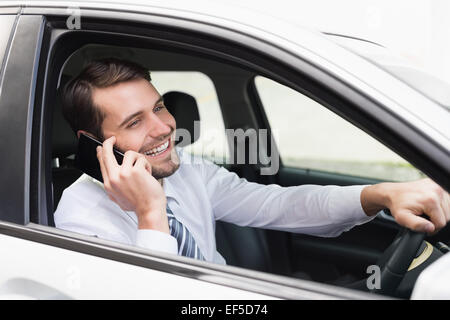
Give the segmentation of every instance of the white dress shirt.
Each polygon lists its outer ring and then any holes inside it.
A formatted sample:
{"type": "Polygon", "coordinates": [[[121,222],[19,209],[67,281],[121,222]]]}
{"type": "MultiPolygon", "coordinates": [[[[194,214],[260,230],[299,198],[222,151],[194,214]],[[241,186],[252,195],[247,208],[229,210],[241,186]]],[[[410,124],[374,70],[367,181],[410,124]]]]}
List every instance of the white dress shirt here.
{"type": "MultiPolygon", "coordinates": [[[[233,173],[206,160],[190,155],[177,148],[180,159],[180,167],[172,176],[162,179],[168,205],[176,218],[188,228],[207,261],[225,264],[225,260],[216,249],[215,232],[215,221],[220,220],[240,225],[327,237],[334,237],[355,226],[369,221],[374,218],[366,215],[361,207],[360,196],[363,186],[328,186],[306,185],[291,187],[283,187],[276,185],[265,185],[249,182],[233,173]]],[[[54,216],[56,228],[155,250],[178,254],[177,240],[170,235],[159,231],[138,229],[137,215],[132,211],[124,211],[107,196],[102,183],[84,174],[80,178],[64,191],[54,216]]]]}

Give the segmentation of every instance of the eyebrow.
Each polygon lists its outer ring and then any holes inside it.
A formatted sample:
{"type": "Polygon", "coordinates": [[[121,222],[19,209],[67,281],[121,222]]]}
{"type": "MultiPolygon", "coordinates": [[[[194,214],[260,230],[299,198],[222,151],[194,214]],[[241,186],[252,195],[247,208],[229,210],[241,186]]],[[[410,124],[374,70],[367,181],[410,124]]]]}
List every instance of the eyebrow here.
{"type": "MultiPolygon", "coordinates": [[[[143,112],[144,111],[140,110],[126,117],[118,127],[119,128],[123,127],[123,126],[137,116],[141,115],[143,112]]],[[[160,97],[155,103],[153,107],[157,106],[160,103],[164,101],[162,96],[160,96],[160,97]]]]}

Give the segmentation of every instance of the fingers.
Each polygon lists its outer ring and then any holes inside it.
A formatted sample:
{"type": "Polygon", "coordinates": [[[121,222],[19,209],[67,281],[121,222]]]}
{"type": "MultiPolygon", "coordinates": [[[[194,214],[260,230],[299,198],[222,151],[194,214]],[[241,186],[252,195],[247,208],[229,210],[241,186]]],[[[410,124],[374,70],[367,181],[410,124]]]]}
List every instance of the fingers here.
{"type": "Polygon", "coordinates": [[[103,143],[102,152],[102,159],[103,157],[104,166],[106,171],[110,177],[116,174],[119,166],[115,157],[113,153],[113,146],[116,142],[116,138],[113,136],[104,141],[103,143]]]}
{"type": "Polygon", "coordinates": [[[447,222],[445,205],[443,203],[444,199],[445,191],[436,184],[434,190],[429,193],[425,198],[423,202],[424,206],[424,212],[430,219],[434,226],[436,231],[440,230],[445,226],[447,222]]]}
{"type": "Polygon", "coordinates": [[[141,168],[147,170],[151,175],[151,166],[144,155],[133,151],[127,151],[125,154],[124,159],[122,165],[122,170],[131,170],[133,167],[137,169],[141,168]]]}
{"type": "Polygon", "coordinates": [[[108,187],[109,189],[109,177],[104,164],[103,154],[103,150],[102,147],[99,146],[96,148],[97,152],[97,157],[99,162],[102,175],[105,187],[108,187]]]}
{"type": "Polygon", "coordinates": [[[445,227],[450,218],[450,199],[447,192],[430,179],[424,179],[411,183],[399,184],[391,205],[391,211],[399,224],[418,232],[425,232],[431,235],[436,233],[441,229],[445,227]]]}
{"type": "Polygon", "coordinates": [[[117,174],[121,175],[125,174],[131,170],[136,164],[138,159],[142,159],[140,162],[142,167],[148,171],[151,171],[151,167],[144,155],[134,151],[130,150],[126,151],[121,165],[118,164],[116,159],[113,153],[113,145],[115,141],[115,137],[114,136],[104,141],[103,147],[97,147],[97,157],[99,160],[102,174],[105,181],[105,177],[109,180],[111,176],[117,174]]]}
{"type": "Polygon", "coordinates": [[[426,215],[430,217],[430,219],[434,226],[435,230],[435,231],[439,231],[441,229],[445,227],[447,221],[446,221],[443,209],[440,204],[438,204],[427,212],[426,211],[426,215]]]}
{"type": "Polygon", "coordinates": [[[133,151],[129,151],[125,152],[122,164],[123,169],[124,168],[131,169],[134,165],[136,161],[139,157],[143,157],[143,155],[133,151]]]}
{"type": "Polygon", "coordinates": [[[134,167],[137,169],[142,169],[146,170],[149,174],[152,174],[152,169],[150,164],[144,156],[143,157],[139,157],[136,162],[134,167]]]}
{"type": "Polygon", "coordinates": [[[435,231],[435,227],[432,222],[431,222],[424,218],[411,213],[410,211],[401,211],[396,215],[396,219],[399,224],[417,232],[420,232],[431,233],[435,231]]]}
{"type": "Polygon", "coordinates": [[[448,222],[450,221],[450,194],[447,192],[445,192],[442,200],[441,205],[443,209],[446,219],[447,223],[448,222]]]}
{"type": "Polygon", "coordinates": [[[424,208],[423,212],[415,211],[412,212],[409,210],[402,211],[397,214],[397,218],[398,223],[412,230],[419,232],[425,232],[429,234],[437,232],[445,226],[447,222],[444,213],[442,206],[437,202],[424,208]],[[429,218],[429,220],[425,217],[421,216],[423,214],[429,218]]]}

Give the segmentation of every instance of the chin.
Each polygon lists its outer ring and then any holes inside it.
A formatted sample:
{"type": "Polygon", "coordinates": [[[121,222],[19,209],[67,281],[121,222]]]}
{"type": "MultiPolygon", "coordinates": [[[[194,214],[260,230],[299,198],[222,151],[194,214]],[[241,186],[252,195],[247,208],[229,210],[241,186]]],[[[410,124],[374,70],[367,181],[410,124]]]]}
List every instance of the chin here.
{"type": "Polygon", "coordinates": [[[179,161],[175,161],[169,160],[168,162],[163,164],[159,165],[152,166],[152,175],[156,180],[171,176],[172,174],[176,172],[180,165],[179,161]]]}

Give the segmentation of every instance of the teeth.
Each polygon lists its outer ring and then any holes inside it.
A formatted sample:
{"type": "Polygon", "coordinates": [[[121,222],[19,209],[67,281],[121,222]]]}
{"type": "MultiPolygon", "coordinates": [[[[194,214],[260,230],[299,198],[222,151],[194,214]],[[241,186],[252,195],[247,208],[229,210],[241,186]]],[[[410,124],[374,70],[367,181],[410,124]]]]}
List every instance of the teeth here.
{"type": "Polygon", "coordinates": [[[147,155],[154,156],[155,156],[160,153],[161,153],[167,149],[169,145],[169,141],[167,141],[167,142],[160,146],[152,149],[144,153],[147,155]]]}

